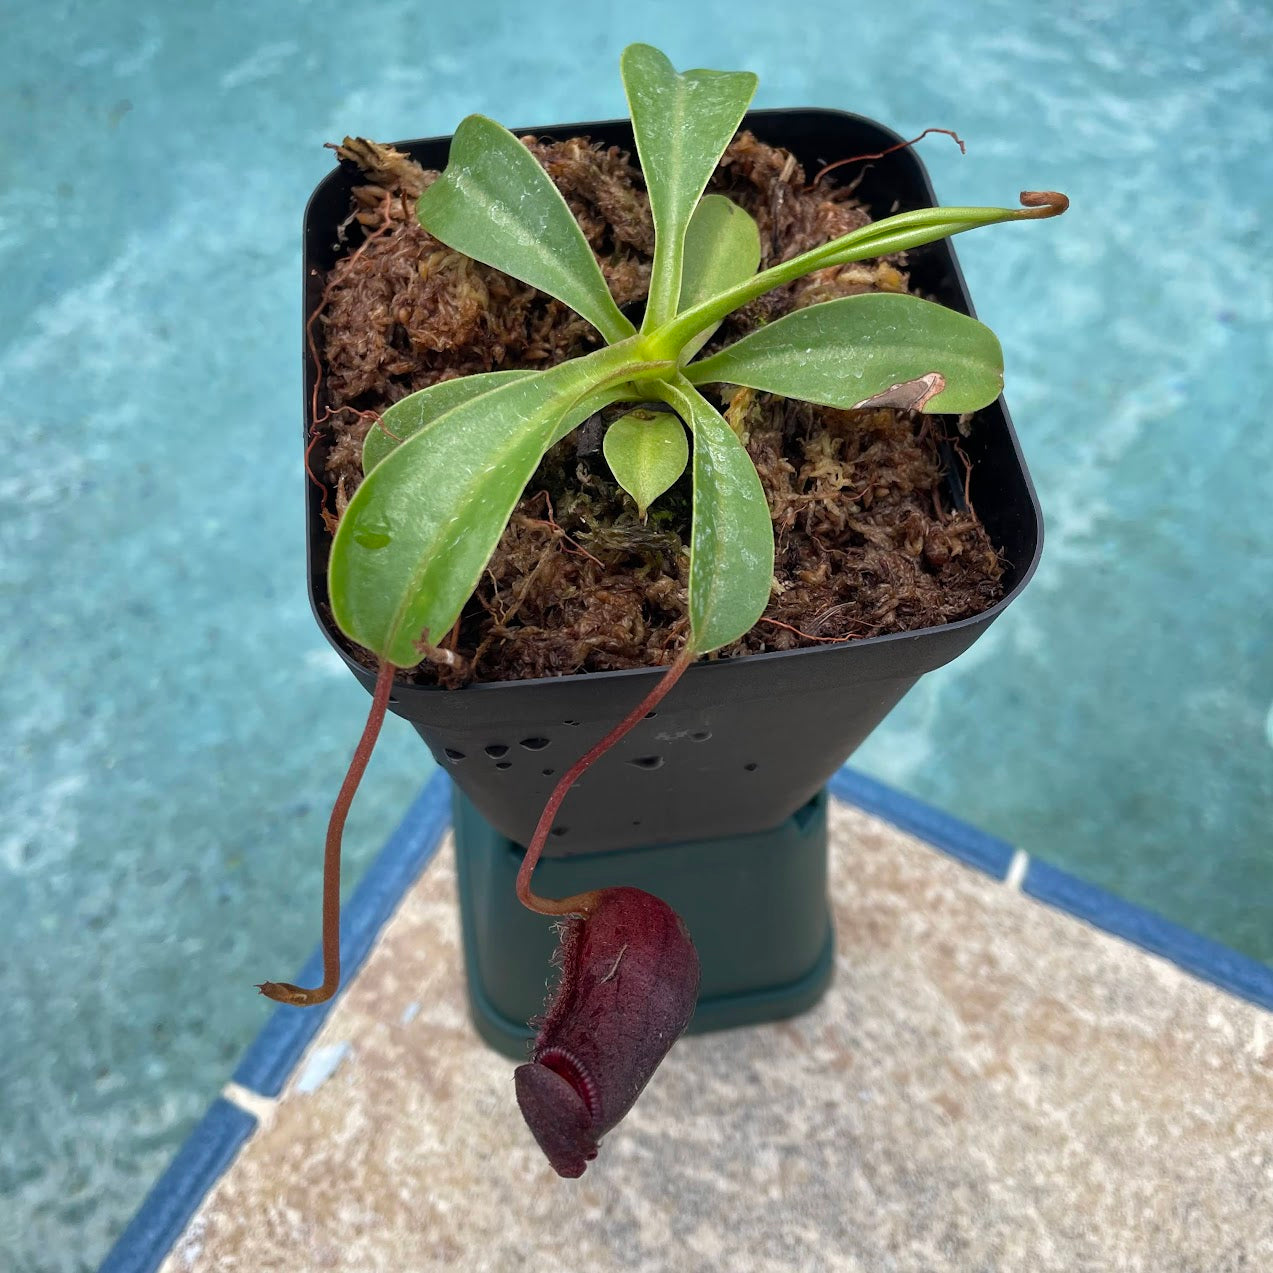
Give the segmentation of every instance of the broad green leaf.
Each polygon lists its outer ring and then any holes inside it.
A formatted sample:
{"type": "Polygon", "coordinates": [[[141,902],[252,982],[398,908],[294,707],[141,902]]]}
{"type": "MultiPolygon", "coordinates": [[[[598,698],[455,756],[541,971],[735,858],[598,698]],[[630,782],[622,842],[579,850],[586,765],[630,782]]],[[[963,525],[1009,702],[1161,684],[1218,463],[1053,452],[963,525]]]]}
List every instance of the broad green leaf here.
{"type": "Polygon", "coordinates": [[[612,298],[595,257],[563,197],[536,159],[508,130],[484,116],[472,115],[463,120],[454,135],[447,170],[419,197],[417,218],[429,233],[453,249],[504,272],[559,299],[594,325],[611,344],[632,335],[634,330],[612,298]]]}
{"type": "Polygon", "coordinates": [[[586,401],[621,383],[634,369],[628,350],[605,349],[525,378],[513,380],[457,406],[392,451],[370,471],[345,510],[333,542],[329,567],[330,598],[335,621],[349,638],[400,667],[414,666],[423,657],[415,644],[423,635],[440,642],[454,623],[494,549],[518,499],[548,447],[566,431],[565,419],[586,401]]]}
{"type": "MultiPolygon", "coordinates": [[[[509,382],[539,374],[532,370],[520,369],[472,375],[431,386],[393,405],[380,419],[383,426],[370,430],[364,443],[363,468],[365,473],[408,438],[431,426],[453,408],[509,382]]],[[[596,412],[627,395],[617,387],[601,390],[585,398],[573,409],[565,413],[552,442],[559,440],[596,412]]]]}
{"type": "Polygon", "coordinates": [[[693,433],[693,520],[691,534],[689,598],[692,649],[700,655],[719,648],[744,635],[759,620],[769,600],[774,568],[774,538],[768,505],[756,469],[738,437],[724,419],[682,376],[659,386],[665,400],[681,414],[693,433]]]}
{"type": "MultiPolygon", "coordinates": [[[[712,194],[703,197],[694,211],[686,233],[679,310],[683,311],[755,275],[761,256],[759,232],[754,219],[743,209],[724,196],[712,194]]],[[[683,363],[692,358],[707,342],[719,325],[717,321],[688,341],[680,357],[683,363]]]]}
{"type": "Polygon", "coordinates": [[[637,408],[612,423],[603,439],[603,452],[616,481],[636,501],[641,517],[645,515],[651,503],[673,485],[683,472],[688,461],[689,451],[684,428],[676,415],[668,412],[637,408]]]}
{"type": "Polygon", "coordinates": [[[685,371],[692,384],[726,382],[837,408],[892,406],[933,412],[960,413],[980,408],[997,399],[1003,383],[1002,351],[994,333],[974,319],[934,303],[901,294],[864,294],[821,303],[796,311],[761,328],[685,371]]]}
{"type": "Polygon", "coordinates": [[[382,415],[380,424],[369,431],[364,442],[362,461],[365,474],[401,443],[454,408],[503,384],[535,374],[528,370],[512,370],[478,374],[441,382],[414,393],[392,405],[382,415]]]}
{"type": "Polygon", "coordinates": [[[680,295],[684,241],[691,216],[727,145],[732,139],[757,87],[757,77],[749,72],[690,71],[679,75],[665,55],[647,44],[634,44],[623,50],[621,68],[643,174],[649,195],[656,234],[650,289],[643,330],[648,332],[672,318],[680,295]]]}

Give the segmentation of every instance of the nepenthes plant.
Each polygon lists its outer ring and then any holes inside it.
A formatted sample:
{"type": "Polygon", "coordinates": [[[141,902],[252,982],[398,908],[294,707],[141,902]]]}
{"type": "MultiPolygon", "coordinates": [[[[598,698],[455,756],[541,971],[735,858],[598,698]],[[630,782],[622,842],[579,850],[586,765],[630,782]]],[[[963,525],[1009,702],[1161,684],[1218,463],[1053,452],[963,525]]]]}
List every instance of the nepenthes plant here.
{"type": "Polygon", "coordinates": [[[614,416],[602,443],[606,463],[642,514],[688,470],[693,485],[688,578],[689,638],[646,699],[562,776],[543,810],[517,876],[517,896],[529,909],[559,920],[561,972],[528,1061],[516,1071],[516,1091],[525,1119],[556,1171],[577,1177],[596,1154],[600,1138],[624,1116],[693,1014],[699,979],[698,957],[683,923],[665,902],[633,887],[606,888],[562,899],[537,896],[531,880],[558,810],[577,777],[660,702],[692,662],[737,640],[761,618],[771,595],[775,534],[761,481],[741,439],[703,391],[721,383],[849,411],[883,408],[962,415],[994,402],[1002,387],[1002,354],[994,333],[971,317],[911,295],[871,292],[824,301],[793,311],[704,356],[703,351],[724,318],[768,292],[818,270],[900,252],[991,223],[1054,217],[1068,206],[1060,193],[1024,192],[1019,207],[932,207],[885,218],[763,270],[755,220],[726,196],[704,193],[756,90],[757,77],[747,72],[677,71],[660,51],[640,43],[623,51],[622,75],[656,236],[644,314],[630,318],[615,304],[593,251],[551,178],[519,138],[488,118],[469,115],[453,136],[448,166],[417,200],[418,221],[440,243],[554,297],[584,318],[605,340],[601,348],[543,370],[499,370],[443,381],[394,403],[365,437],[362,482],[342,513],[331,548],[327,580],[333,617],[344,636],[376,658],[378,671],[367,724],[333,809],[327,833],[323,898],[324,981],[314,988],[269,981],[259,987],[270,999],[301,1006],[325,1002],[339,987],[339,866],[344,821],[382,724],[396,672],[429,658],[456,623],[527,485],[551,447],[603,411],[614,416]]]}

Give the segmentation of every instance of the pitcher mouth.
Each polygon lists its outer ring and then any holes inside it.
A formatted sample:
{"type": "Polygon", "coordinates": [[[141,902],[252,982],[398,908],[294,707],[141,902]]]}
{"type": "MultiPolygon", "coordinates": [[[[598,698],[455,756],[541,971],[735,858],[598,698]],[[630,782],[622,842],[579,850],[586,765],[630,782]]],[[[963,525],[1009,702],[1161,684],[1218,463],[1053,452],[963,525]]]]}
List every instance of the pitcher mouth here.
{"type": "MultiPolygon", "coordinates": [[[[532,1059],[532,1063],[542,1065],[551,1070],[568,1083],[584,1103],[594,1123],[600,1122],[600,1097],[595,1081],[575,1055],[566,1049],[553,1046],[539,1051],[532,1059]]],[[[595,1149],[591,1156],[595,1158],[595,1149]]]]}
{"type": "Polygon", "coordinates": [[[548,1065],[529,1062],[517,1067],[514,1077],[518,1103],[527,1124],[554,1171],[563,1178],[577,1178],[583,1175],[589,1163],[599,1155],[595,1124],[584,1097],[566,1077],[548,1065]]]}

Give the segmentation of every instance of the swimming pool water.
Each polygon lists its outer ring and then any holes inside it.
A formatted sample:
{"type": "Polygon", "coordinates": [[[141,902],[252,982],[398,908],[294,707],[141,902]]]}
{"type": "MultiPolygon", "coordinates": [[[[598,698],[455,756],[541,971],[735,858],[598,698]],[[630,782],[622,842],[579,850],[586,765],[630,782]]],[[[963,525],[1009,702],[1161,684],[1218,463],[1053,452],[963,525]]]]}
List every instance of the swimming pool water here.
{"type": "MultiPolygon", "coordinates": [[[[321,828],[367,701],[317,634],[305,600],[298,438],[301,207],[331,159],[321,144],[352,132],[385,139],[447,132],[475,109],[512,123],[622,114],[617,53],[632,38],[660,43],[678,65],[749,66],[762,74],[758,105],[814,104],[861,110],[911,135],[932,124],[958,129],[970,153],[931,137],[922,152],[945,203],[1011,202],[1020,187],[1066,189],[1074,206],[1063,220],[965,235],[957,245],[976,304],[1005,344],[1009,400],[1048,520],[1044,562],[1030,590],[967,657],[924,681],[857,757],[871,772],[1078,873],[1251,954],[1273,961],[1273,670],[1267,397],[1273,310],[1270,230],[1273,16],[1262,3],[1024,6],[1002,0],[862,6],[735,3],[718,12],[629,1],[512,11],[499,3],[256,6],[14,0],[0,50],[10,143],[0,155],[0,422],[0,595],[4,596],[0,861],[0,991],[5,1007],[0,1073],[0,1266],[32,1271],[93,1268],[268,1012],[251,983],[290,974],[316,940],[321,828]]],[[[427,756],[410,729],[391,721],[350,825],[348,883],[353,881],[426,776],[427,756]]]]}

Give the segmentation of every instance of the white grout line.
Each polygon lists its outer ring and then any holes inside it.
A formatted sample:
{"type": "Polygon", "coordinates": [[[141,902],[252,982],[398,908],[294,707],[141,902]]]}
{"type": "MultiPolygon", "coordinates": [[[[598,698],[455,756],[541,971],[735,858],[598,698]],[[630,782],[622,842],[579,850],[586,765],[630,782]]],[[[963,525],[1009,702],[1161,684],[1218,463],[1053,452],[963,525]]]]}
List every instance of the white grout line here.
{"type": "Polygon", "coordinates": [[[1273,1053],[1270,1049],[1271,1036],[1264,1017],[1260,1016],[1256,1020],[1254,1024],[1253,1036],[1249,1045],[1251,1054],[1257,1062],[1265,1062],[1266,1054],[1273,1059],[1273,1053]]]}
{"type": "Polygon", "coordinates": [[[226,1100],[254,1116],[261,1128],[267,1127],[272,1120],[278,1103],[276,1099],[264,1096],[234,1082],[228,1082],[222,1090],[222,1095],[226,1100]]]}
{"type": "Polygon", "coordinates": [[[1015,892],[1020,890],[1029,866],[1029,856],[1024,850],[1017,848],[1014,853],[1003,881],[1004,885],[1015,892]]]}

